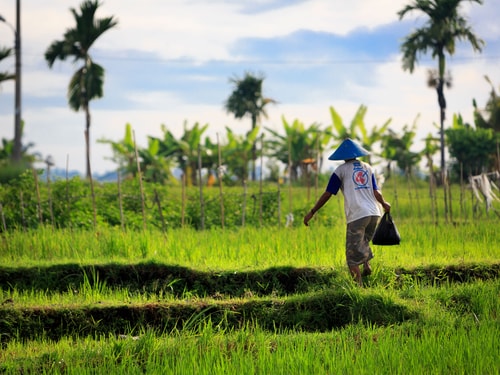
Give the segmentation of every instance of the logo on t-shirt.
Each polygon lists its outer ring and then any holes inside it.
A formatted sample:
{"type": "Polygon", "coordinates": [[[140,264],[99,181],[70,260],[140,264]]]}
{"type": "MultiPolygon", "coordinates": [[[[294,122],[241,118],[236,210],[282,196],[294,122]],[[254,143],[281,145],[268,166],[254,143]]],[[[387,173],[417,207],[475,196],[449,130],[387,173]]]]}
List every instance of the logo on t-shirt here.
{"type": "Polygon", "coordinates": [[[356,189],[359,189],[368,188],[369,179],[368,172],[361,167],[355,165],[352,177],[353,181],[356,186],[356,189]]]}

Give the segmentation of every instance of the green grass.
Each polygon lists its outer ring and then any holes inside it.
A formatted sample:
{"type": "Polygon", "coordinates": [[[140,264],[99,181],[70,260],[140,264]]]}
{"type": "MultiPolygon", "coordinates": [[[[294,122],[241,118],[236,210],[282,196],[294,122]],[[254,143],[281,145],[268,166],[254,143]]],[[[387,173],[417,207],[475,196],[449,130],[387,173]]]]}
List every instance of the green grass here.
{"type": "MultiPolygon", "coordinates": [[[[392,247],[374,246],[373,275],[364,280],[364,288],[356,287],[345,265],[345,225],[340,198],[336,198],[318,214],[307,228],[302,225],[302,210],[297,210],[292,228],[271,226],[201,231],[186,229],[123,231],[117,228],[99,227],[96,231],[79,229],[54,230],[49,225],[27,231],[10,231],[0,236],[0,374],[32,373],[63,374],[107,373],[112,374],[352,374],[499,374],[500,296],[500,235],[497,216],[474,214],[470,200],[464,200],[464,215],[459,216],[460,204],[453,205],[453,220],[432,216],[424,185],[420,190],[409,193],[396,192],[389,184],[384,194],[393,204],[393,217],[402,237],[401,245],[392,247]]],[[[302,199],[298,205],[307,209],[312,204],[302,199]]]]}
{"type": "MultiPolygon", "coordinates": [[[[430,316],[426,319],[385,327],[358,322],[340,330],[324,332],[302,332],[296,329],[283,332],[272,332],[261,328],[257,325],[250,325],[238,330],[224,329],[209,320],[202,322],[193,328],[163,334],[149,330],[133,335],[83,337],[77,340],[65,338],[57,341],[46,340],[22,342],[13,340],[6,345],[0,355],[0,370],[4,373],[56,373],[73,374],[103,372],[114,374],[124,373],[179,374],[224,374],[231,373],[254,374],[316,374],[320,373],[331,374],[347,373],[370,374],[499,374],[498,355],[500,347],[497,339],[499,331],[498,320],[498,301],[491,298],[491,285],[482,285],[478,288],[485,293],[487,302],[477,306],[480,319],[476,319],[469,314],[458,314],[454,308],[447,312],[440,303],[436,308],[431,307],[430,291],[419,290],[419,299],[430,304],[424,308],[430,316]],[[481,314],[492,314],[491,320],[481,314]]],[[[446,290],[452,295],[466,293],[462,287],[456,291],[446,290]]],[[[498,293],[498,282],[493,289],[498,293]]],[[[476,301],[485,301],[480,296],[476,301]]]]}
{"type": "MultiPolygon", "coordinates": [[[[267,227],[224,230],[197,231],[190,229],[177,229],[168,231],[165,235],[158,231],[126,232],[113,228],[102,228],[97,233],[84,230],[52,230],[49,226],[33,231],[14,231],[3,235],[0,250],[0,260],[3,265],[26,265],[76,262],[82,264],[113,262],[135,262],[152,260],[168,264],[175,264],[202,269],[259,269],[275,266],[314,267],[343,266],[345,262],[345,224],[342,219],[330,226],[324,225],[318,220],[309,227],[299,226],[288,228],[267,227]]],[[[493,262],[500,259],[498,221],[491,219],[478,220],[474,223],[454,225],[448,224],[421,223],[419,218],[395,220],[402,237],[401,245],[392,247],[373,246],[375,267],[380,266],[396,267],[402,265],[410,267],[421,265],[478,262],[493,262]]]]}

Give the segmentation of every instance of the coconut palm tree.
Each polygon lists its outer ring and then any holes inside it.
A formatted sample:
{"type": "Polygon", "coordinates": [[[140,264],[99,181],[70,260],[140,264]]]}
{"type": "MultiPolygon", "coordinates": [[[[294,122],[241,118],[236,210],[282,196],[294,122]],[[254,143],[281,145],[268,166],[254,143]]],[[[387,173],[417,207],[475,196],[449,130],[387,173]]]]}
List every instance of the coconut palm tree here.
{"type": "Polygon", "coordinates": [[[75,72],[70,81],[67,95],[70,108],[76,111],[81,109],[85,112],[86,120],[85,138],[86,144],[86,176],[90,179],[90,139],[89,134],[91,122],[89,103],[92,99],[101,98],[103,94],[104,68],[100,65],[94,62],[89,52],[94,43],[104,32],[116,26],[118,22],[113,16],[96,19],[95,14],[101,3],[97,0],[86,0],[80,6],[80,12],[73,8],[70,9],[76,23],[76,27],[67,29],[63,36],[62,40],[56,40],[49,46],[45,53],[45,58],[50,68],[56,60],[65,60],[70,57],[76,62],[82,62],[82,66],[75,72]]]}
{"type": "MultiPolygon", "coordinates": [[[[11,56],[13,51],[12,48],[10,48],[0,47],[0,61],[1,61],[11,56]]],[[[5,81],[15,79],[15,74],[14,74],[7,72],[0,72],[0,83],[1,83],[5,81]]]]}
{"type": "MultiPolygon", "coordinates": [[[[235,118],[240,119],[246,116],[250,116],[252,124],[252,130],[256,127],[261,117],[267,117],[266,106],[270,103],[276,103],[276,101],[272,99],[264,97],[262,91],[263,82],[265,78],[263,75],[257,76],[247,72],[242,79],[236,78],[230,79],[230,82],[234,84],[234,89],[233,91],[225,103],[225,108],[228,113],[234,114],[235,118]]],[[[256,176],[255,170],[256,150],[255,142],[252,147],[252,180],[255,180],[256,176]]]]}
{"type": "Polygon", "coordinates": [[[410,13],[416,11],[424,13],[428,18],[423,26],[415,30],[406,37],[401,45],[403,70],[407,70],[412,74],[420,56],[430,51],[433,58],[438,58],[438,67],[435,88],[437,93],[440,110],[441,169],[441,175],[443,179],[445,175],[444,138],[444,126],[446,103],[444,92],[444,87],[447,83],[446,70],[446,54],[453,55],[455,51],[456,42],[464,40],[469,42],[475,52],[481,52],[484,42],[474,34],[466,19],[459,12],[459,6],[465,1],[482,4],[484,0],[413,0],[413,2],[398,12],[400,20],[410,13]]]}

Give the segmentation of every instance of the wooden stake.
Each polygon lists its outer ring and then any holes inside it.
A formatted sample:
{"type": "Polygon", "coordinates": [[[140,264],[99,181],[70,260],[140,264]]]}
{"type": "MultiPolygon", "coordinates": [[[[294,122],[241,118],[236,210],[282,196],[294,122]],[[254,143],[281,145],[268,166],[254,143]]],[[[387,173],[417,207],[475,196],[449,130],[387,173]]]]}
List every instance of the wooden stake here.
{"type": "Polygon", "coordinates": [[[260,176],[259,197],[259,224],[262,228],[263,214],[263,153],[264,145],[263,138],[264,140],[264,136],[262,133],[261,140],[261,147],[260,168],[260,176]]]}
{"type": "Polygon", "coordinates": [[[143,187],[142,176],[139,159],[137,147],[135,135],[135,131],[133,131],[133,138],[135,153],[136,162],[138,173],[141,197],[141,204],[143,223],[143,230],[146,230],[147,228],[146,220],[145,205],[144,191],[143,187]]]}
{"type": "Polygon", "coordinates": [[[182,197],[181,210],[181,227],[184,228],[185,222],[185,215],[186,195],[186,191],[185,193],[186,187],[186,175],[187,174],[183,173],[181,179],[181,189],[182,189],[181,193],[182,197]]]}
{"type": "Polygon", "coordinates": [[[201,146],[202,145],[198,144],[198,171],[199,181],[200,203],[200,212],[201,230],[205,229],[205,211],[203,195],[202,173],[202,163],[201,150],[201,146]]]}
{"type": "Polygon", "coordinates": [[[221,225],[222,229],[224,229],[225,223],[224,210],[223,189],[222,178],[223,176],[221,150],[219,139],[219,133],[217,133],[218,155],[218,170],[217,170],[219,185],[220,206],[221,214],[221,225]]]}
{"type": "Polygon", "coordinates": [[[38,177],[37,173],[35,169],[32,169],[34,178],[36,192],[37,200],[37,208],[40,225],[41,223],[42,225],[43,221],[40,194],[38,182],[38,177]]]}
{"type": "MultiPolygon", "coordinates": [[[[71,206],[69,191],[69,155],[67,155],[66,162],[66,214],[68,218],[70,218],[71,206]]],[[[69,224],[69,226],[72,227],[72,224],[70,219],[69,224]]]]}
{"type": "MultiPolygon", "coordinates": [[[[3,206],[1,202],[0,203],[0,213],[2,221],[3,231],[6,232],[7,232],[7,229],[5,217],[3,210],[3,206]]],[[[22,195],[22,192],[21,193],[22,195]]],[[[24,223],[24,220],[23,221],[24,223]]]]}
{"type": "Polygon", "coordinates": [[[121,178],[120,171],[118,168],[117,173],[117,180],[118,196],[119,206],[120,218],[121,228],[123,232],[125,229],[124,217],[123,210],[122,194],[121,187],[121,178]]]}

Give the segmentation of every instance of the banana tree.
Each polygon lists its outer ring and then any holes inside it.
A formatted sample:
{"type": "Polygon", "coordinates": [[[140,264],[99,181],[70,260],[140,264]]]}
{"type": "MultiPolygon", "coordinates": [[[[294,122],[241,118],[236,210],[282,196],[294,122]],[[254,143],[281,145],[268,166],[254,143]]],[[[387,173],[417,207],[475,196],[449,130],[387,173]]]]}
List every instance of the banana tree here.
{"type": "Polygon", "coordinates": [[[160,141],[157,139],[152,137],[148,137],[148,147],[137,150],[141,160],[141,171],[146,181],[154,182],[163,184],[168,181],[175,181],[172,174],[173,162],[172,158],[164,157],[160,151],[160,141]]]}
{"type": "Polygon", "coordinates": [[[361,107],[359,108],[349,126],[345,125],[342,118],[332,105],[329,109],[332,122],[333,138],[338,141],[342,141],[347,138],[350,138],[354,140],[359,140],[357,134],[356,129],[358,125],[360,117],[364,116],[366,109],[361,107]]]}
{"type": "Polygon", "coordinates": [[[111,146],[113,154],[112,158],[107,158],[117,164],[120,172],[125,175],[129,175],[135,177],[137,173],[137,166],[135,158],[135,149],[132,128],[129,122],[125,126],[125,131],[124,138],[117,142],[113,141],[109,139],[102,138],[96,141],[99,143],[108,144],[111,146]]]}
{"type": "MultiPolygon", "coordinates": [[[[390,118],[383,123],[379,128],[377,125],[373,126],[369,129],[366,125],[365,118],[367,111],[367,107],[364,105],[360,105],[348,127],[344,123],[341,117],[333,107],[330,107],[330,112],[332,120],[332,124],[330,128],[336,131],[333,135],[334,139],[341,141],[346,138],[350,138],[357,141],[367,150],[371,152],[373,151],[373,147],[377,142],[381,142],[392,120],[390,118]]],[[[368,163],[372,163],[371,155],[367,155],[367,159],[368,163]]]]}
{"type": "Polygon", "coordinates": [[[330,136],[330,132],[323,132],[318,124],[313,124],[306,128],[303,123],[296,119],[291,124],[282,116],[283,130],[284,128],[284,136],[273,129],[266,127],[266,130],[272,134],[272,138],[266,142],[266,149],[270,150],[269,155],[287,165],[290,163],[290,168],[289,173],[291,181],[298,181],[299,170],[304,167],[304,160],[312,159],[316,160],[318,147],[322,151],[328,141],[330,136]]]}
{"type": "Polygon", "coordinates": [[[178,142],[179,147],[178,160],[180,166],[186,178],[186,186],[196,185],[199,160],[198,153],[201,149],[202,168],[209,168],[214,167],[217,153],[213,150],[216,150],[216,145],[213,144],[207,136],[202,144],[202,137],[209,125],[207,124],[202,126],[197,121],[191,129],[187,127],[186,121],[184,124],[184,133],[178,142]]]}
{"type": "Polygon", "coordinates": [[[236,177],[242,183],[248,180],[249,163],[252,159],[252,155],[253,147],[256,142],[260,129],[258,125],[244,135],[237,135],[228,127],[226,127],[226,133],[227,141],[222,148],[222,156],[224,163],[227,167],[228,172],[236,177]]]}
{"type": "Polygon", "coordinates": [[[490,84],[491,88],[490,95],[485,107],[482,111],[478,108],[475,100],[473,100],[474,110],[474,118],[476,127],[485,129],[489,128],[493,130],[498,133],[500,132],[500,97],[495,88],[489,77],[485,76],[486,81],[490,84]]]}
{"type": "Polygon", "coordinates": [[[392,120],[391,118],[385,121],[379,128],[378,125],[371,126],[369,131],[364,120],[367,108],[363,104],[360,108],[364,108],[363,115],[357,119],[357,128],[359,131],[359,141],[363,147],[371,153],[371,154],[367,156],[367,162],[371,164],[373,163],[372,157],[374,149],[374,145],[378,142],[382,141],[383,137],[387,131],[392,120]]]}
{"type": "Polygon", "coordinates": [[[413,145],[416,134],[415,130],[417,126],[417,120],[419,116],[418,115],[412,126],[404,125],[402,135],[399,134],[389,129],[387,134],[382,137],[382,144],[383,148],[382,155],[388,162],[388,178],[391,173],[391,165],[392,161],[395,161],[398,167],[406,174],[411,175],[413,168],[421,161],[421,154],[409,150],[413,145]]]}

